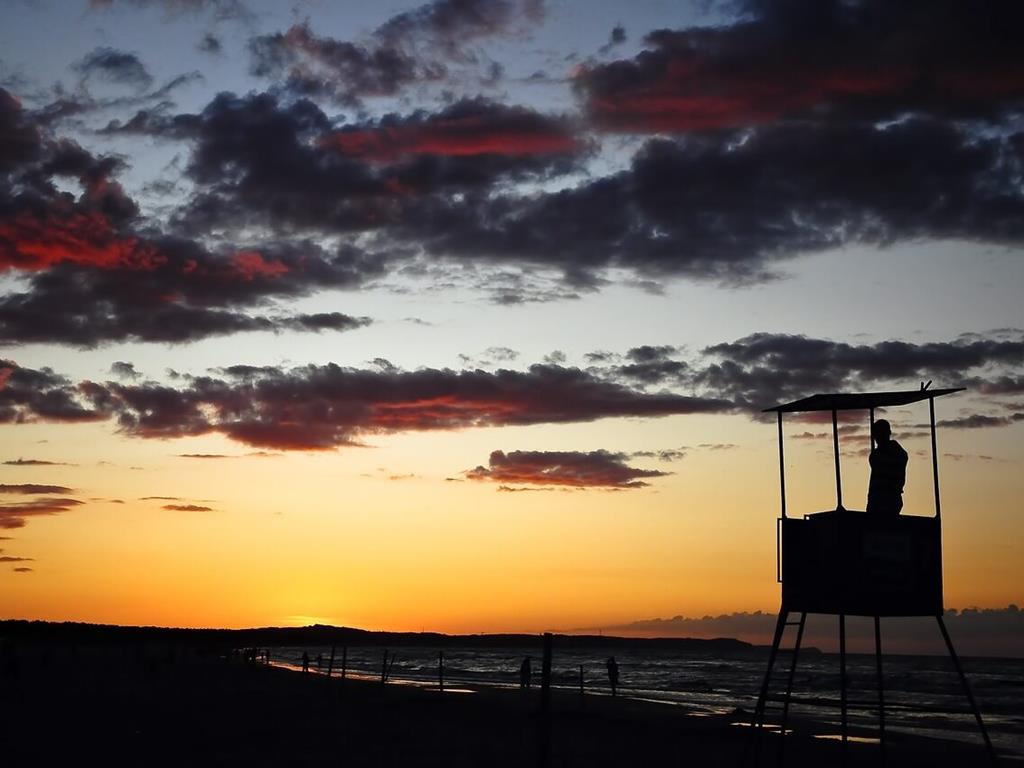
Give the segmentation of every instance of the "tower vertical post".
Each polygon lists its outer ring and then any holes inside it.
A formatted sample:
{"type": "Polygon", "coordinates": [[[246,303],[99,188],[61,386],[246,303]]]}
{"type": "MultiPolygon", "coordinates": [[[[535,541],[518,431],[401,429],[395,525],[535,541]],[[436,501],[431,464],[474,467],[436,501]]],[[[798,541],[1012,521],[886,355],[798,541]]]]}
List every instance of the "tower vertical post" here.
{"type": "Polygon", "coordinates": [[[839,441],[838,437],[837,414],[836,409],[832,409],[832,427],[836,484],[837,510],[843,509],[841,476],[840,463],[839,441]]]}
{"type": "Polygon", "coordinates": [[[932,456],[933,480],[934,493],[935,513],[936,519],[941,519],[941,511],[939,486],[938,463],[936,432],[934,401],[934,397],[929,397],[930,426],[930,432],[932,456]]]}
{"type": "Polygon", "coordinates": [[[781,518],[787,518],[786,501],[785,478],[784,448],[783,433],[783,415],[781,411],[777,411],[778,431],[779,458],[780,474],[781,512],[781,518]]]}

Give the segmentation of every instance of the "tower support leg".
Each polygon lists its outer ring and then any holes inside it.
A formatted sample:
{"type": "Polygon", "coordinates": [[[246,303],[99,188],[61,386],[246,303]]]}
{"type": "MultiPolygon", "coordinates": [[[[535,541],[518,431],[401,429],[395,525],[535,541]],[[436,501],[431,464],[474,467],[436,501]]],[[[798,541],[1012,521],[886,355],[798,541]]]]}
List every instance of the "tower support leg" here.
{"type": "Polygon", "coordinates": [[[749,750],[753,745],[754,753],[754,764],[758,765],[760,756],[760,737],[764,722],[766,701],[774,664],[781,641],[788,615],[788,611],[784,608],[780,608],[774,633],[767,668],[755,708],[751,724],[751,731],[746,743],[741,760],[741,765],[746,765],[749,750]]]}
{"type": "Polygon", "coordinates": [[[936,619],[955,669],[972,710],[993,766],[998,764],[997,756],[975,700],[946,627],[942,615],[937,615],[936,619]]]}
{"type": "Polygon", "coordinates": [[[880,765],[884,768],[886,761],[885,720],[884,687],[880,623],[880,616],[874,616],[874,625],[876,666],[878,701],[879,733],[880,765]]]}
{"type": "Polygon", "coordinates": [[[845,614],[839,614],[840,677],[841,699],[841,765],[845,767],[847,763],[848,723],[847,688],[845,614]]]}
{"type": "Polygon", "coordinates": [[[786,740],[786,732],[789,706],[799,654],[801,647],[807,612],[801,612],[788,676],[781,717],[778,762],[779,767],[784,764],[784,751],[786,740]]]}

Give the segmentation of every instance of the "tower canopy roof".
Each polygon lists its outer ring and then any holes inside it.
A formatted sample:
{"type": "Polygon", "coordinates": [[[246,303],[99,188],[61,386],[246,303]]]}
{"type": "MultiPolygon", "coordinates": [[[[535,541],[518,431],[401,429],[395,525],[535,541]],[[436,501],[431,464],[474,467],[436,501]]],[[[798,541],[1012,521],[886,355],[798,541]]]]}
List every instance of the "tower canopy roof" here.
{"type": "Polygon", "coordinates": [[[945,389],[926,389],[886,392],[817,394],[792,402],[764,409],[764,412],[794,412],[856,410],[894,406],[900,406],[957,392],[965,388],[947,388],[945,389]]]}

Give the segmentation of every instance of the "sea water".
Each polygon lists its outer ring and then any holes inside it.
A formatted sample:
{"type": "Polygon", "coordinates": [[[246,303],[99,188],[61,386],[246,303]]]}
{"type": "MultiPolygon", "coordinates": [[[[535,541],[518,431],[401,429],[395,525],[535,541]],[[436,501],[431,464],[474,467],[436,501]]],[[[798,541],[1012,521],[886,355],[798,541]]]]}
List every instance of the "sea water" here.
{"type": "MultiPolygon", "coordinates": [[[[619,666],[619,696],[662,702],[682,708],[692,714],[728,714],[740,708],[752,713],[766,668],[767,650],[730,654],[683,653],[667,648],[574,646],[569,638],[557,637],[552,662],[552,684],[557,688],[578,691],[581,665],[587,695],[611,695],[604,661],[613,654],[619,666]]],[[[982,742],[958,677],[949,657],[889,655],[882,660],[887,731],[909,732],[925,736],[982,742]]],[[[1024,757],[1024,659],[969,658],[961,661],[993,742],[1004,753],[1024,757]]],[[[522,658],[530,655],[534,686],[539,685],[542,649],[539,641],[537,647],[484,647],[456,646],[443,648],[445,688],[518,687],[522,658]]],[[[801,655],[794,678],[792,697],[811,701],[791,704],[791,716],[812,720],[839,733],[840,711],[833,705],[839,702],[839,655],[810,652],[801,655]]],[[[847,654],[849,723],[866,731],[878,730],[877,673],[874,655],[847,654]]],[[[438,679],[438,647],[391,647],[389,682],[436,687],[438,679]]],[[[380,679],[384,649],[380,647],[350,647],[347,651],[347,673],[354,677],[380,679]]],[[[270,649],[273,660],[299,669],[303,651],[309,654],[314,673],[318,654],[322,656],[322,673],[328,670],[330,647],[270,649]]],[[[772,683],[772,694],[783,693],[791,656],[779,654],[772,683]]],[[[334,674],[341,672],[341,648],[335,649],[334,674]]]]}

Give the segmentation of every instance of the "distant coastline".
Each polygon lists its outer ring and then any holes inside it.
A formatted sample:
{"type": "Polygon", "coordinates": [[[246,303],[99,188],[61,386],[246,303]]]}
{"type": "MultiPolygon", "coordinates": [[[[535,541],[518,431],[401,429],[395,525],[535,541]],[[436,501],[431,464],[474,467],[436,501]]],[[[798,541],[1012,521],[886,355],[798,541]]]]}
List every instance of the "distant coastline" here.
{"type": "MultiPolygon", "coordinates": [[[[448,634],[429,632],[389,632],[323,625],[300,627],[267,627],[238,629],[182,628],[147,626],[128,626],[86,623],[8,619],[0,621],[0,637],[28,641],[72,643],[155,643],[241,647],[258,646],[398,646],[443,647],[465,646],[486,647],[533,647],[539,644],[540,633],[448,634]]],[[[561,641],[570,641],[575,647],[642,648],[676,649],[682,652],[724,655],[756,652],[764,647],[732,638],[643,638],[552,633],[561,641]]]]}

